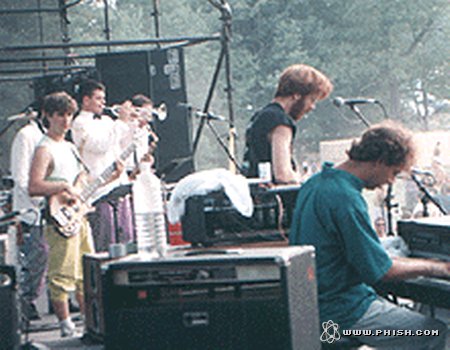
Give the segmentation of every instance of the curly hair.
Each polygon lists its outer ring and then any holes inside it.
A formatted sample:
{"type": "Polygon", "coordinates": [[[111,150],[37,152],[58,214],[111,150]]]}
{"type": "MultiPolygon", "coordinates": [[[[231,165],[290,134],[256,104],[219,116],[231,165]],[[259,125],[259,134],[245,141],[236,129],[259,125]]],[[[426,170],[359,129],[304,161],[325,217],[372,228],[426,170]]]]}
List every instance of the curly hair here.
{"type": "Polygon", "coordinates": [[[352,143],[350,150],[346,151],[351,160],[365,162],[376,161],[380,161],[388,166],[400,166],[409,167],[414,163],[416,152],[412,133],[399,124],[392,121],[386,121],[371,127],[363,133],[361,139],[352,143]]]}
{"type": "Polygon", "coordinates": [[[293,95],[297,93],[303,96],[313,94],[317,95],[318,99],[324,99],[330,94],[333,89],[333,86],[331,82],[323,73],[316,69],[305,64],[295,64],[286,68],[282,73],[279,79],[278,85],[275,97],[284,97],[293,95]]]}

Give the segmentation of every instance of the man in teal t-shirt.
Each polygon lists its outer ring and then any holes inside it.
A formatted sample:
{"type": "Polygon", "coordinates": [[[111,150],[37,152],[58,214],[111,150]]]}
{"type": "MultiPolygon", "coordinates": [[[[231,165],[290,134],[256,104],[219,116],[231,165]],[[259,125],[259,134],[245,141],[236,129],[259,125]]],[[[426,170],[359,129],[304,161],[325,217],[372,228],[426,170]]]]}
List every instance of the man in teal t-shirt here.
{"type": "Polygon", "coordinates": [[[333,321],[339,325],[340,329],[403,330],[439,330],[439,336],[432,337],[378,336],[362,336],[357,339],[371,346],[385,346],[400,349],[444,349],[446,337],[446,325],[439,321],[399,307],[379,297],[371,286],[380,281],[411,278],[419,276],[450,276],[450,263],[432,262],[410,258],[397,259],[389,257],[382,246],[369,218],[367,205],[362,195],[363,188],[374,189],[388,183],[393,183],[396,175],[410,169],[415,155],[411,134],[394,123],[385,123],[371,127],[365,132],[360,140],[353,143],[348,153],[348,160],[335,167],[330,163],[325,163],[321,172],[309,179],[300,189],[290,234],[290,245],[313,245],[316,249],[316,261],[318,286],[319,308],[321,322],[333,321]]]}

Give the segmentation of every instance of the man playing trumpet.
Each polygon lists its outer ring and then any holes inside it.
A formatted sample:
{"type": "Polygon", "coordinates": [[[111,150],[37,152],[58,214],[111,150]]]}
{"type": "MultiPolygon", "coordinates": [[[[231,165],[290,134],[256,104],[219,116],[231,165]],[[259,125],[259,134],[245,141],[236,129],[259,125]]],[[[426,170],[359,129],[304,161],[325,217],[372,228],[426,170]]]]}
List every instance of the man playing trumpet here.
{"type": "MultiPolygon", "coordinates": [[[[132,110],[130,101],[125,103],[120,108],[119,117],[115,120],[104,114],[106,89],[104,85],[94,80],[87,80],[80,87],[79,96],[81,104],[81,111],[74,120],[72,128],[72,138],[80,154],[90,173],[94,178],[99,176],[106,167],[117,159],[123,148],[131,143],[135,128],[141,126],[134,123],[135,118],[132,118],[132,110]]],[[[128,195],[119,199],[115,209],[108,200],[101,200],[107,198],[106,195],[119,186],[129,184],[129,179],[124,171],[118,179],[101,188],[94,195],[95,211],[87,216],[92,229],[96,252],[107,251],[111,243],[125,243],[134,241],[134,233],[130,196],[128,195]],[[118,228],[115,224],[114,210],[116,209],[118,228]]]]}

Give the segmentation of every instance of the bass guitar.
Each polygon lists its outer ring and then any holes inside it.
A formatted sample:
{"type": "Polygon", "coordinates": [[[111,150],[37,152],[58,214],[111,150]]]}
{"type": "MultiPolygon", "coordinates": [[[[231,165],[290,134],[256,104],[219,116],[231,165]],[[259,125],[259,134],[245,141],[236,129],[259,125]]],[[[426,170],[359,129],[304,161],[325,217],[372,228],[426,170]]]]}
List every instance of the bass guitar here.
{"type": "MultiPolygon", "coordinates": [[[[87,181],[88,176],[85,171],[81,172],[77,177],[74,183],[74,187],[79,190],[80,194],[77,199],[68,201],[66,195],[63,193],[56,194],[50,197],[48,201],[48,209],[49,215],[52,221],[56,226],[59,233],[64,237],[68,238],[76,235],[80,231],[83,218],[87,213],[94,209],[89,205],[89,201],[98,188],[105,184],[111,177],[116,168],[116,161],[102,172],[102,174],[92,181],[87,181]]],[[[118,160],[124,162],[132,153],[136,148],[136,144],[134,141],[123,151],[118,160]]]]}

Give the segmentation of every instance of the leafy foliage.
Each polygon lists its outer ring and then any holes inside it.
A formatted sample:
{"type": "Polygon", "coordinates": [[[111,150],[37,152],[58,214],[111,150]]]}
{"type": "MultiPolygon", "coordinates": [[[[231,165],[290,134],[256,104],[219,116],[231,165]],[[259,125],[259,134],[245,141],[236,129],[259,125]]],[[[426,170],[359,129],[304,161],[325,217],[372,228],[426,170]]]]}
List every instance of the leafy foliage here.
{"type": "MultiPolygon", "coordinates": [[[[446,0],[355,0],[351,1],[329,0],[228,0],[232,10],[232,34],[230,44],[234,114],[238,138],[238,159],[242,154],[245,127],[253,111],[269,102],[273,96],[279,73],[290,64],[302,62],[312,65],[323,71],[333,80],[335,87],[334,96],[368,96],[381,100],[391,118],[401,121],[415,130],[442,124],[439,118],[445,121],[445,115],[430,112],[420,113],[427,101],[416,97],[432,95],[437,100],[448,99],[450,47],[447,43],[450,32],[450,3],[446,0]]],[[[159,1],[159,28],[161,37],[207,36],[222,31],[221,13],[211,4],[221,2],[216,0],[159,1]]],[[[298,155],[317,151],[320,140],[355,136],[364,128],[363,124],[347,110],[335,108],[328,100],[320,103],[307,119],[300,121],[297,148],[298,155]]],[[[156,34],[152,0],[110,0],[109,15],[111,40],[154,38],[156,34]]],[[[189,102],[195,107],[202,108],[209,91],[221,48],[219,42],[209,42],[185,48],[189,102]]],[[[105,40],[103,1],[85,0],[68,10],[69,32],[72,42],[105,40]]],[[[0,28],[0,39],[3,46],[13,43],[30,43],[39,41],[37,26],[28,31],[16,18],[2,16],[0,20],[8,25],[0,28]]],[[[200,168],[226,165],[226,157],[206,127],[200,144],[197,162],[200,168]]],[[[221,114],[228,115],[223,64],[210,110],[221,114]]],[[[47,14],[43,16],[45,26],[45,42],[56,42],[60,40],[59,23],[54,20],[55,14],[47,14]]],[[[375,106],[367,106],[363,111],[370,123],[380,121],[384,117],[382,111],[375,106]]],[[[18,85],[16,91],[7,93],[1,86],[0,95],[4,100],[15,93],[25,106],[29,103],[18,85]]],[[[5,1],[3,5],[12,8],[35,7],[35,1],[23,0],[19,3],[11,0],[5,1]]],[[[107,49],[92,47],[75,49],[73,53],[98,52],[107,49]]],[[[226,124],[214,124],[222,137],[228,133],[226,124]]],[[[58,5],[56,0],[40,0],[49,7],[58,5]]],[[[113,47],[112,51],[132,49],[129,47],[113,47]]],[[[1,113],[7,115],[9,107],[5,104],[1,113]]],[[[15,90],[9,84],[6,91],[15,90]]]]}

